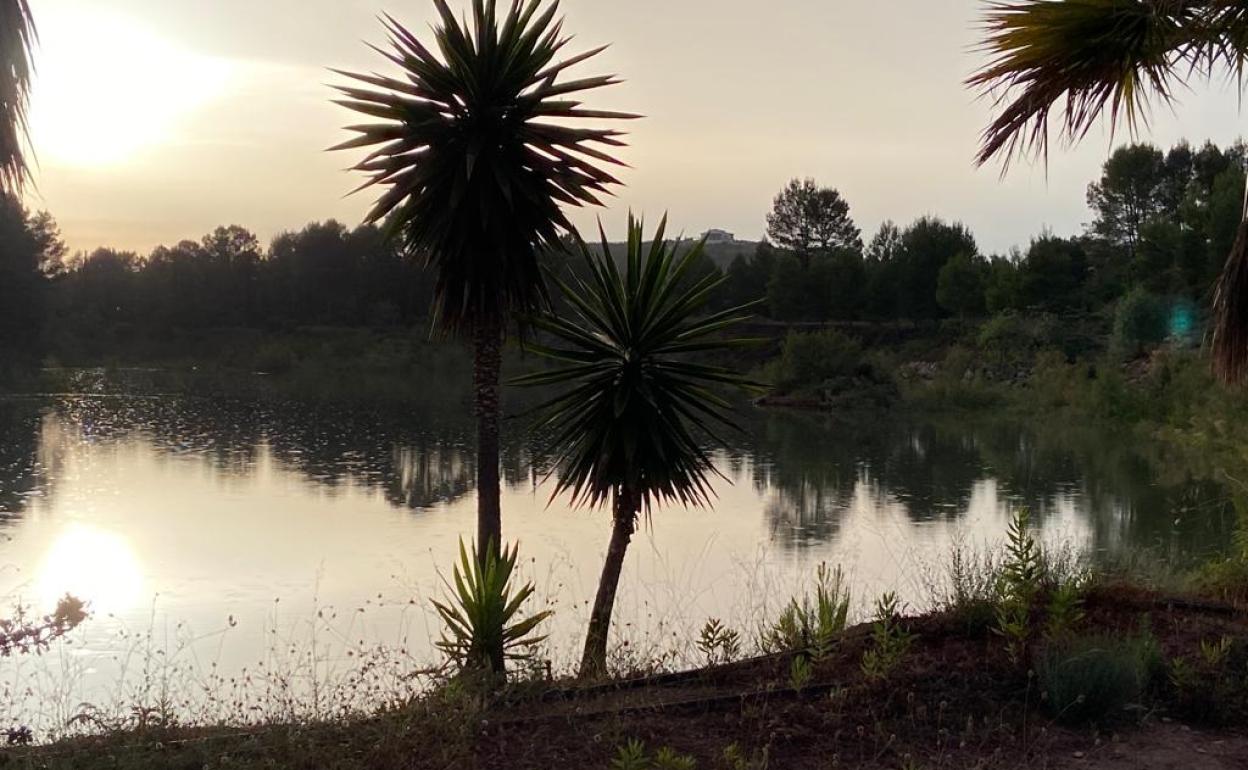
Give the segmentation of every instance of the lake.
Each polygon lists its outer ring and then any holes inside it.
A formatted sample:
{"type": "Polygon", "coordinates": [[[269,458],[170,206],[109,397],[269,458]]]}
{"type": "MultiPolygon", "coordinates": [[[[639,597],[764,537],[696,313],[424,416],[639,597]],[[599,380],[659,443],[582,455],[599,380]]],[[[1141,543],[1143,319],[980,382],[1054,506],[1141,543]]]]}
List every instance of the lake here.
{"type": "MultiPolygon", "coordinates": [[[[88,392],[0,400],[0,593],[45,612],[67,591],[88,601],[93,614],[68,644],[43,657],[5,660],[1,665],[8,721],[55,731],[82,714],[84,701],[108,709],[143,700],[188,717],[263,708],[292,715],[345,706],[344,687],[360,699],[413,686],[409,671],[437,663],[438,626],[428,600],[440,597],[461,537],[471,539],[475,519],[471,420],[462,406],[88,392]],[[268,688],[261,708],[239,693],[257,681],[268,688]]],[[[1028,505],[1046,542],[1102,559],[1144,551],[1169,559],[1196,559],[1221,550],[1235,519],[1226,488],[1178,462],[1162,447],[1090,426],[1043,421],[888,415],[849,418],[746,408],[733,448],[719,453],[714,510],[660,509],[639,532],[626,564],[615,618],[618,665],[681,665],[697,661],[696,631],[714,616],[748,637],[825,563],[844,568],[860,618],[881,592],[894,589],[911,608],[930,606],[953,548],[982,552],[999,545],[1013,510],[1028,505]]],[[[560,671],[574,663],[610,531],[606,511],[576,511],[551,496],[545,461],[515,418],[504,425],[504,536],[521,542],[524,575],[536,583],[540,605],[556,611],[543,654],[560,671]]]]}

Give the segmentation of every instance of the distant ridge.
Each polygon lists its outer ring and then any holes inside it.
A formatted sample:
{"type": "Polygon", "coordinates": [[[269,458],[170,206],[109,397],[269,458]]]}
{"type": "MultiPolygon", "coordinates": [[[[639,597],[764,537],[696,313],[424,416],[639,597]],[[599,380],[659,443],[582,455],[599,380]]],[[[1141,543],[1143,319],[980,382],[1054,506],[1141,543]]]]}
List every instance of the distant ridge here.
{"type": "MultiPolygon", "coordinates": [[[[749,257],[754,254],[759,244],[757,241],[727,240],[707,241],[704,251],[714,264],[722,270],[726,270],[733,260],[738,256],[749,257]]],[[[626,244],[622,242],[614,242],[609,244],[612,255],[618,259],[626,252],[626,244]]],[[[691,246],[696,242],[696,238],[685,237],[681,242],[682,250],[691,246]]],[[[647,242],[643,245],[649,246],[651,242],[647,242]]]]}

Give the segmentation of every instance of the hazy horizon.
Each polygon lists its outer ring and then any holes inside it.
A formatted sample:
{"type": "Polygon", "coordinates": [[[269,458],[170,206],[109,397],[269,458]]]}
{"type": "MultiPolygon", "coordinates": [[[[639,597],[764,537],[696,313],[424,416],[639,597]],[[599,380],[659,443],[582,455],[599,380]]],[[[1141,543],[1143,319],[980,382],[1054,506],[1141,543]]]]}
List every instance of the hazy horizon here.
{"type": "MultiPolygon", "coordinates": [[[[843,192],[866,239],[887,218],[903,224],[927,213],[962,221],[972,228],[985,252],[1002,252],[1047,229],[1061,235],[1077,232],[1089,218],[1083,192],[1112,148],[1104,126],[1074,151],[1055,146],[1047,166],[1017,164],[1003,181],[996,166],[976,170],[971,158],[991,108],[961,84],[983,60],[974,50],[980,1],[968,0],[841,5],[801,0],[731,8],[705,0],[592,5],[565,0],[563,9],[578,50],[611,42],[608,52],[578,70],[584,74],[616,72],[627,80],[594,103],[643,113],[648,117],[632,124],[625,182],[608,209],[578,212],[573,221],[585,227],[600,213],[611,233],[619,232],[629,209],[656,219],[667,210],[676,229],[692,235],[716,227],[753,241],[763,235],[769,202],[789,178],[810,176],[843,192]]],[[[343,198],[360,180],[344,171],[358,155],[323,151],[342,139],[351,115],[331,103],[330,83],[342,81],[326,68],[383,69],[386,62],[363,43],[385,41],[376,14],[386,10],[415,30],[425,30],[434,9],[427,0],[272,0],[260,4],[229,0],[195,8],[156,0],[30,0],[41,37],[31,125],[38,163],[28,204],[55,215],[72,250],[109,246],[139,251],[202,235],[220,224],[242,224],[267,241],[279,232],[328,218],[358,224],[372,197],[370,192],[343,198]]],[[[1165,147],[1182,138],[1226,144],[1238,138],[1238,104],[1233,83],[1184,93],[1176,115],[1161,111],[1141,138],[1165,147]]]]}

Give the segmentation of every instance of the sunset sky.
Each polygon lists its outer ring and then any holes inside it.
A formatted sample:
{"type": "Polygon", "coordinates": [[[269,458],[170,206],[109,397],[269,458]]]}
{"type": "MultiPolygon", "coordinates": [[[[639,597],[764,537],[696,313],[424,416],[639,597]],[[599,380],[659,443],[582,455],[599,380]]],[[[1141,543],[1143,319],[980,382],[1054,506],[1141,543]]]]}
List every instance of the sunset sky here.
{"type": "MultiPolygon", "coordinates": [[[[617,72],[629,82],[601,95],[598,104],[644,113],[648,118],[632,124],[626,184],[602,218],[617,232],[629,208],[657,217],[663,210],[689,235],[717,226],[752,240],[762,236],[771,199],[791,176],[811,176],[842,191],[866,237],[886,218],[905,223],[924,213],[962,220],[972,227],[985,251],[1001,252],[1044,229],[1073,234],[1088,218],[1083,192],[1111,148],[1107,130],[1095,132],[1076,151],[1055,150],[1047,167],[1018,165],[1001,181],[998,168],[975,169],[971,158],[990,109],[961,85],[982,60],[975,51],[977,0],[776,0],[764,4],[737,0],[564,0],[567,27],[580,49],[612,42],[612,48],[580,73],[617,72]]],[[[332,104],[328,67],[373,69],[387,64],[363,44],[385,40],[375,16],[384,9],[415,30],[424,30],[434,11],[426,0],[30,0],[41,37],[32,124],[38,164],[30,206],[53,212],[73,250],[104,245],[139,250],[201,235],[220,224],[240,223],[267,240],[279,232],[330,216],[355,225],[370,202],[369,193],[343,198],[358,180],[343,171],[354,156],[323,151],[345,137],[346,111],[332,104]]],[[[1233,83],[1185,92],[1177,112],[1155,114],[1149,136],[1165,146],[1182,137],[1228,143],[1240,136],[1241,119],[1233,83]]],[[[582,226],[593,221],[593,212],[574,218],[582,226]]]]}

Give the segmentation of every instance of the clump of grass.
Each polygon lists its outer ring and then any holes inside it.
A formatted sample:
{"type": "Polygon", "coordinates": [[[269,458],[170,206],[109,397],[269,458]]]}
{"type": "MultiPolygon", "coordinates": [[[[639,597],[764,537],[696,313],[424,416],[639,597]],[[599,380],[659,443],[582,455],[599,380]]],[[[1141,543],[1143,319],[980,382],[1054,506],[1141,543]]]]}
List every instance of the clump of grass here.
{"type": "Polygon", "coordinates": [[[805,652],[819,660],[830,651],[836,639],[846,629],[850,599],[843,572],[839,567],[831,570],[825,562],[818,567],[814,593],[792,598],[777,619],[760,630],[757,646],[766,654],[789,652],[805,652]]]}
{"type": "Polygon", "coordinates": [[[976,552],[960,546],[953,549],[947,568],[947,588],[933,601],[936,607],[947,614],[954,623],[967,634],[975,635],[985,633],[995,626],[997,607],[1000,601],[1001,571],[998,557],[990,551],[976,552]]]}
{"type": "Polygon", "coordinates": [[[1069,724],[1111,721],[1121,717],[1125,707],[1139,702],[1151,684],[1160,665],[1161,655],[1156,641],[1149,633],[1122,640],[1105,636],[1074,636],[1050,645],[1039,658],[1037,672],[1049,706],[1056,719],[1069,724]]]}

